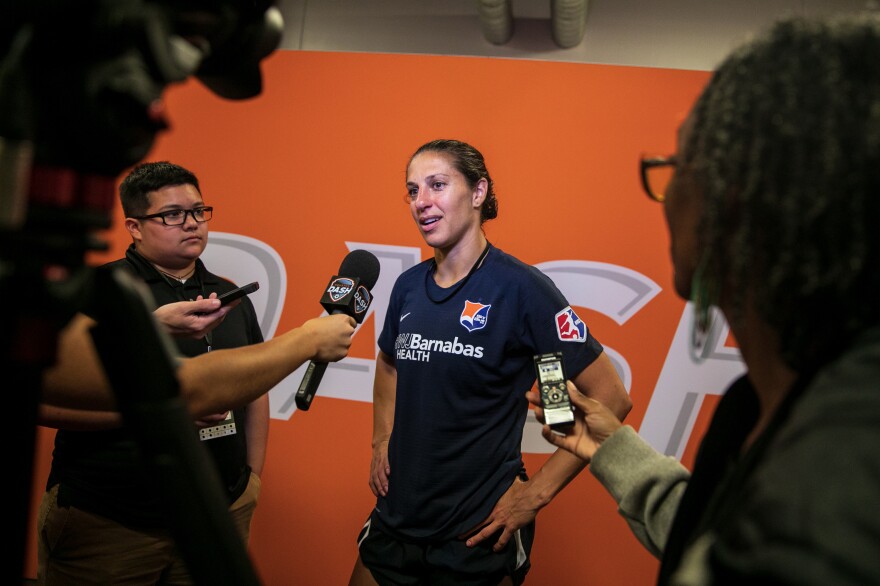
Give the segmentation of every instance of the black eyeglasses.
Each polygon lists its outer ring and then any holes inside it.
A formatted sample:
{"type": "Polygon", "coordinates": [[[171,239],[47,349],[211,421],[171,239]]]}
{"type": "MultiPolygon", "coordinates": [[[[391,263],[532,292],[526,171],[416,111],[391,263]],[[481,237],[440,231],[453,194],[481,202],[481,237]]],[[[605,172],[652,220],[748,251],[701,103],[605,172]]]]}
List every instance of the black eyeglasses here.
{"type": "Polygon", "coordinates": [[[191,215],[196,223],[201,223],[210,221],[212,217],[213,207],[208,206],[194,208],[190,210],[178,209],[180,210],[173,210],[140,216],[133,216],[134,219],[144,220],[145,219],[160,218],[165,225],[170,226],[177,226],[185,224],[187,215],[191,215]]]}
{"type": "Polygon", "coordinates": [[[649,197],[658,202],[662,202],[666,199],[667,188],[674,173],[677,164],[677,160],[675,156],[662,157],[652,156],[650,157],[642,157],[640,161],[640,171],[643,188],[649,197]]]}

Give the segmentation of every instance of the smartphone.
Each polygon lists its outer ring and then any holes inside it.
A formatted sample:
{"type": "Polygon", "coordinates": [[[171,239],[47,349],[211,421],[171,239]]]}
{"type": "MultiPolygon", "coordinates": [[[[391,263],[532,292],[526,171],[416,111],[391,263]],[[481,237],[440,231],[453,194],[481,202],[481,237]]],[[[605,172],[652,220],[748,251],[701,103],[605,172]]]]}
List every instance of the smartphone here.
{"type": "Polygon", "coordinates": [[[538,390],[541,398],[545,422],[554,431],[561,433],[568,433],[574,426],[574,413],[566,385],[566,379],[561,352],[534,355],[534,361],[536,369],[538,390]]]}
{"type": "Polygon", "coordinates": [[[226,305],[231,302],[244,296],[253,293],[259,289],[259,282],[253,282],[222,294],[217,297],[221,302],[221,307],[226,305]]]}

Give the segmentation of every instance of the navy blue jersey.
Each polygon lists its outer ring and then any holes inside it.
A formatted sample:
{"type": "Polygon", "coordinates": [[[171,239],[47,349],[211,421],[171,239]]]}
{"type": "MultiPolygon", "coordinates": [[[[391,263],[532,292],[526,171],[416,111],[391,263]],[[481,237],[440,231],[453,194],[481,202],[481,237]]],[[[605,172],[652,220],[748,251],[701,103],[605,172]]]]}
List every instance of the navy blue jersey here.
{"type": "Polygon", "coordinates": [[[391,471],[387,496],[377,498],[377,518],[387,529],[405,539],[420,541],[452,539],[483,521],[523,467],[520,446],[529,404],[523,395],[535,384],[534,354],[562,351],[568,377],[573,378],[597,358],[602,349],[551,280],[542,272],[493,247],[480,268],[472,274],[458,291],[438,287],[432,278],[433,260],[425,261],[401,274],[393,287],[386,320],[378,342],[379,348],[393,359],[397,372],[394,420],[388,454],[391,471]]]}

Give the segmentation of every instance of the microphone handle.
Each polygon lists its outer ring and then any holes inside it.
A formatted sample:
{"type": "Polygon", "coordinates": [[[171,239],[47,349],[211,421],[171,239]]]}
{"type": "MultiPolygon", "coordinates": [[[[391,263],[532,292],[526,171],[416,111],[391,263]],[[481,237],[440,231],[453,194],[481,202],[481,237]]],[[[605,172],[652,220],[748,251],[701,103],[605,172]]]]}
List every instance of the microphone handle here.
{"type": "MultiPolygon", "coordinates": [[[[301,382],[295,395],[295,403],[298,409],[305,411],[309,409],[318,387],[327,368],[328,364],[324,362],[319,362],[311,361],[301,382]]],[[[334,315],[347,312],[341,309],[333,309],[329,315],[334,315]]]]}
{"type": "Polygon", "coordinates": [[[327,367],[327,363],[311,361],[296,393],[295,398],[295,403],[298,409],[305,411],[309,409],[321,380],[327,367]]]}

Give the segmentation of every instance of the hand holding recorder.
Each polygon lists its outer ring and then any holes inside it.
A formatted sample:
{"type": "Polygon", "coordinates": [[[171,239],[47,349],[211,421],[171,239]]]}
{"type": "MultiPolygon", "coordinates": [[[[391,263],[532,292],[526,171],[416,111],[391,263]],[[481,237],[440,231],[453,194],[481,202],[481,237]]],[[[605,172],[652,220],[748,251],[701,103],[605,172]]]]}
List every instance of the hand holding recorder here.
{"type": "Polygon", "coordinates": [[[545,416],[545,410],[542,406],[540,393],[532,391],[526,392],[526,398],[535,408],[535,416],[544,426],[541,434],[548,442],[573,454],[584,460],[589,462],[601,444],[612,434],[623,425],[614,413],[603,404],[582,394],[572,382],[566,381],[569,398],[574,407],[574,421],[572,429],[564,434],[553,431],[546,423],[545,416]]]}

